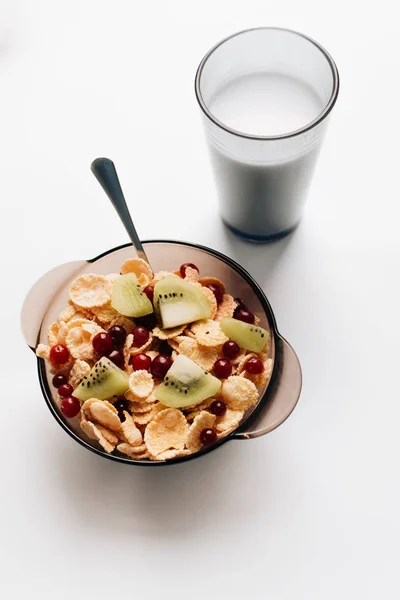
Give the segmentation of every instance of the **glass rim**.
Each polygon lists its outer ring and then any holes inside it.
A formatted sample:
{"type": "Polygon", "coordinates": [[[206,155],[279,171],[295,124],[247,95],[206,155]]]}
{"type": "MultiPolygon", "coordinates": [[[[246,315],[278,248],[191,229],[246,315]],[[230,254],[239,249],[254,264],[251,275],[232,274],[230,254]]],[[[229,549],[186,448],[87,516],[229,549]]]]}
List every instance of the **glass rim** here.
{"type": "Polygon", "coordinates": [[[239,31],[226,37],[212,47],[205,55],[198,66],[195,77],[195,92],[198,103],[203,112],[207,118],[220,128],[233,135],[246,139],[267,141],[287,139],[300,135],[312,129],[324,120],[331,111],[337,100],[339,89],[339,73],[335,62],[331,56],[324,47],[312,38],[304,34],[291,29],[278,27],[256,27],[239,31]],[[333,79],[332,92],[330,97],[324,108],[317,116],[317,117],[299,129],[287,133],[269,136],[252,134],[245,133],[230,127],[222,122],[211,112],[203,98],[201,91],[201,79],[204,67],[212,54],[221,46],[233,38],[248,33],[261,30],[266,31],[280,31],[296,35],[303,38],[315,46],[323,55],[327,61],[331,69],[333,79]]]}

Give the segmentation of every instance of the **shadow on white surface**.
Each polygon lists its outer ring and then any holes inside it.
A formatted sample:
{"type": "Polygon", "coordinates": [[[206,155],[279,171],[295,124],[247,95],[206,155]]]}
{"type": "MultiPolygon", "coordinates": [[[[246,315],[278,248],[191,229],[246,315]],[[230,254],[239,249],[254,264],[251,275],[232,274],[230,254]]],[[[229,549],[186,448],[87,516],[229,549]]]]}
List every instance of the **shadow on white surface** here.
{"type": "Polygon", "coordinates": [[[161,467],[142,467],[117,464],[94,455],[66,439],[52,451],[53,462],[52,469],[59,480],[55,482],[60,498],[56,501],[62,505],[62,513],[72,519],[73,526],[103,534],[105,540],[108,535],[153,537],[158,539],[191,538],[215,532],[215,527],[232,535],[232,518],[238,530],[245,529],[249,511],[255,514],[268,510],[268,498],[256,492],[255,487],[268,489],[268,480],[274,460],[270,448],[267,453],[265,445],[250,442],[230,441],[218,450],[203,457],[184,464],[161,467]]]}
{"type": "Polygon", "coordinates": [[[222,227],[221,236],[224,241],[225,253],[245,268],[262,287],[274,273],[278,268],[285,254],[293,243],[298,233],[298,229],[280,240],[264,244],[254,243],[244,240],[230,231],[227,227],[222,227]]]}

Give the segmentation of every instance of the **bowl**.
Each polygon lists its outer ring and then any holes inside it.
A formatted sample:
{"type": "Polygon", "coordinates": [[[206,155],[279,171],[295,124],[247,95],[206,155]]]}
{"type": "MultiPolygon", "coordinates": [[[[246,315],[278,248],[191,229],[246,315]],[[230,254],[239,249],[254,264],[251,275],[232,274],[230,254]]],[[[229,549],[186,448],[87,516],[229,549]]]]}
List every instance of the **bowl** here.
{"type": "MultiPolygon", "coordinates": [[[[51,382],[52,378],[49,368],[43,359],[37,357],[38,377],[44,398],[54,418],[69,435],[83,447],[112,461],[143,466],[159,466],[188,461],[218,449],[223,444],[234,439],[239,440],[250,439],[267,434],[285,421],[294,409],[300,396],[302,381],[301,367],[295,352],[288,342],[279,334],[272,309],[263,291],[247,271],[230,258],[210,248],[184,242],[163,240],[153,240],[142,243],[154,271],[175,271],[182,262],[191,262],[198,266],[201,274],[217,277],[225,284],[227,291],[235,297],[240,297],[252,312],[259,317],[261,326],[270,331],[269,357],[273,359],[273,371],[269,382],[261,389],[259,403],[250,409],[237,429],[211,446],[203,448],[197,453],[167,461],[135,460],[118,453],[108,454],[94,441],[85,436],[75,419],[67,420],[59,410],[56,391],[51,382]]],[[[107,251],[93,259],[72,262],[61,265],[45,274],[32,288],[25,299],[22,311],[22,329],[26,342],[34,352],[39,343],[47,344],[47,330],[68,302],[68,292],[71,281],[81,274],[93,272],[100,274],[119,272],[120,265],[128,258],[136,257],[136,252],[130,243],[107,251]]]]}

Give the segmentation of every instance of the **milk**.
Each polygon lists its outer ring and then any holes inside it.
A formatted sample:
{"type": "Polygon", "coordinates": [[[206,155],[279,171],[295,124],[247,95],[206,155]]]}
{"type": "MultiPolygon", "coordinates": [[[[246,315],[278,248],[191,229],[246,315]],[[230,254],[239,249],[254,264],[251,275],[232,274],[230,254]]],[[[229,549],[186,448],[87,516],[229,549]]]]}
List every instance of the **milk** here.
{"type": "MultiPolygon", "coordinates": [[[[314,169],[320,145],[321,132],[317,126],[311,132],[283,140],[255,141],[236,137],[235,146],[224,141],[221,135],[230,135],[223,132],[217,134],[219,138],[215,144],[216,134],[209,141],[213,167],[221,205],[222,218],[232,229],[237,230],[252,239],[264,239],[292,229],[300,220],[306,194],[314,169]]],[[[270,73],[256,73],[234,79],[218,90],[209,102],[210,112],[224,125],[239,132],[261,136],[275,136],[290,133],[306,126],[320,114],[324,106],[322,101],[313,90],[301,81],[282,74],[270,73]]]]}

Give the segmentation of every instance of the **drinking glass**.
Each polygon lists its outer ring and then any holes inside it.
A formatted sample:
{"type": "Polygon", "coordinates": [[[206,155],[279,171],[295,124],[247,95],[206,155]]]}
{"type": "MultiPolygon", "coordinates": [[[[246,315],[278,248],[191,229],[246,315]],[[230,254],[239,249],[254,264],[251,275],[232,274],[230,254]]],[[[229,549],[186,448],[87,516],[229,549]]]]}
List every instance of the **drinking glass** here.
{"type": "Polygon", "coordinates": [[[339,88],[338,70],[332,58],[320,44],[305,35],[286,29],[266,27],[242,31],[227,38],[212,48],[201,61],[195,77],[195,93],[201,108],[223,222],[234,232],[250,240],[262,242],[282,237],[292,231],[300,221],[331,111],[337,99],[339,88]]]}

